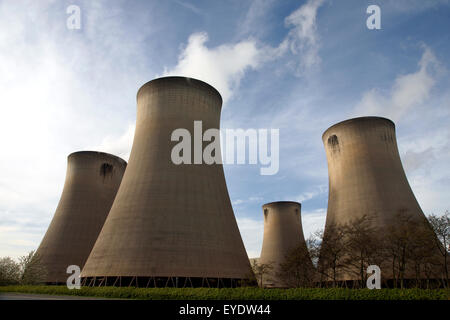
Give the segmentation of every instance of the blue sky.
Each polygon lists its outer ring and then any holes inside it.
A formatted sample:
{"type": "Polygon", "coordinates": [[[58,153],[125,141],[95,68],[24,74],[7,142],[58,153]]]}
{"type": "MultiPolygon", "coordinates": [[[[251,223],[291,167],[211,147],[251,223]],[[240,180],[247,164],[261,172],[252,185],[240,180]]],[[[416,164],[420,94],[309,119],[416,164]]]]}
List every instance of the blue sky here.
{"type": "Polygon", "coordinates": [[[0,0],[0,173],[0,256],[20,256],[38,246],[54,213],[64,183],[67,155],[78,150],[97,150],[117,154],[127,160],[132,142],[136,112],[135,97],[139,86],[154,78],[165,75],[191,76],[208,82],[220,91],[224,99],[221,128],[275,128],[280,130],[280,171],[274,176],[261,176],[256,165],[225,165],[227,185],[244,242],[250,257],[258,256],[262,243],[262,203],[280,200],[293,200],[302,202],[302,219],[305,237],[324,226],[327,206],[327,164],[320,135],[332,124],[356,116],[374,115],[388,117],[395,121],[401,157],[411,186],[424,212],[441,214],[450,207],[450,128],[450,65],[450,1],[393,0],[375,1],[350,0],[280,1],[270,0],[190,1],[184,0],[162,1],[46,1],[0,0]],[[373,3],[381,7],[381,30],[368,30],[366,8],[373,3]],[[68,30],[66,8],[73,3],[81,8],[81,30],[68,30]]]}

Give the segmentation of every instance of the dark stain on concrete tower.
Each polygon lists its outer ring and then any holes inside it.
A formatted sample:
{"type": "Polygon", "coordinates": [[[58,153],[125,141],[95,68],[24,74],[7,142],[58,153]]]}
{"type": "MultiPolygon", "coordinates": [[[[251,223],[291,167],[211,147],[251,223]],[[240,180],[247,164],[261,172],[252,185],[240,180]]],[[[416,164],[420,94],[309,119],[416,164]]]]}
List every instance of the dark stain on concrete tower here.
{"type": "Polygon", "coordinates": [[[217,90],[202,81],[183,77],[166,77],[153,80],[143,85],[137,93],[137,120],[134,140],[128,166],[118,193],[108,217],[96,243],[82,272],[83,283],[87,285],[184,286],[236,286],[241,279],[248,278],[251,272],[249,261],[238,228],[229,198],[222,164],[174,164],[171,160],[171,150],[178,142],[171,141],[171,134],[175,129],[184,128],[193,133],[194,121],[202,121],[203,131],[212,128],[219,129],[222,100],[217,90]]]}
{"type": "MultiPolygon", "coordinates": [[[[372,226],[379,230],[381,238],[389,237],[389,230],[404,227],[398,219],[399,214],[407,215],[408,221],[425,226],[427,221],[410,187],[401,162],[396,139],[395,125],[391,120],[378,117],[361,117],[344,121],[334,125],[325,131],[322,138],[327,156],[329,176],[329,188],[328,207],[325,230],[325,234],[335,226],[350,224],[357,219],[366,218],[371,221],[372,226]]],[[[343,276],[343,280],[355,280],[348,274],[343,276]]],[[[389,268],[385,268],[383,275],[387,276],[389,268]]]]}
{"type": "Polygon", "coordinates": [[[47,272],[47,283],[65,283],[68,276],[66,270],[69,265],[77,265],[82,269],[94,245],[112,205],[126,168],[126,162],[120,158],[110,154],[91,151],[74,152],[68,156],[68,163],[65,184],[60,200],[53,218],[49,227],[36,253],[47,272]],[[108,174],[102,174],[107,166],[108,174]]]}
{"type": "MultiPolygon", "coordinates": [[[[263,276],[263,280],[260,286],[265,287],[287,287],[288,285],[283,277],[278,275],[283,271],[279,269],[281,264],[285,263],[287,257],[295,250],[301,249],[306,253],[308,252],[302,228],[301,217],[301,204],[297,202],[285,201],[277,201],[263,205],[264,227],[264,233],[262,249],[258,264],[269,264],[273,269],[263,276]]],[[[312,271],[313,268],[312,261],[308,258],[305,262],[312,271]]]]}

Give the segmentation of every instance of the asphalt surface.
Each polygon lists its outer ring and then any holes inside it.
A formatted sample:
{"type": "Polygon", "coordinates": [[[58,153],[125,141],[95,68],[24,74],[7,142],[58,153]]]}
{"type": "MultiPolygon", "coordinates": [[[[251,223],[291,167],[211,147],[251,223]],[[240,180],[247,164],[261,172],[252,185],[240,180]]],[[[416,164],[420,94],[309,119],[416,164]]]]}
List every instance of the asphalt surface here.
{"type": "Polygon", "coordinates": [[[0,293],[0,300],[106,300],[106,298],[90,297],[75,296],[55,295],[35,294],[17,293],[16,293],[0,293]]]}

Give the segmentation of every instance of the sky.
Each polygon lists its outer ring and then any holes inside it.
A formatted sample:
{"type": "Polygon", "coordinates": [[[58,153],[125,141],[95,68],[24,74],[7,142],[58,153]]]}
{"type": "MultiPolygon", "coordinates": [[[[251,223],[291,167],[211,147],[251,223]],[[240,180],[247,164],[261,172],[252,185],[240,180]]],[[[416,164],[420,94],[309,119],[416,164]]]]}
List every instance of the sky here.
{"type": "Polygon", "coordinates": [[[206,0],[130,1],[0,0],[0,256],[17,257],[37,248],[53,216],[63,188],[68,154],[81,150],[94,150],[112,153],[128,160],[133,138],[136,115],[136,91],[146,82],[161,76],[176,75],[193,77],[207,82],[220,91],[224,101],[221,116],[221,129],[279,129],[280,140],[279,171],[274,175],[260,175],[260,165],[224,165],[226,180],[235,215],[249,257],[258,257],[262,246],[263,231],[262,204],[273,201],[288,200],[302,202],[302,221],[305,238],[325,226],[328,190],[327,162],[321,138],[323,132],[333,124],[356,116],[383,116],[395,121],[400,154],[410,185],[425,214],[441,214],[450,209],[450,76],[450,0],[309,0],[305,1],[245,0],[210,1],[206,0]],[[381,12],[381,30],[369,30],[366,25],[368,5],[379,5],[381,12]],[[67,7],[77,5],[80,9],[80,29],[69,29],[67,7]]]}

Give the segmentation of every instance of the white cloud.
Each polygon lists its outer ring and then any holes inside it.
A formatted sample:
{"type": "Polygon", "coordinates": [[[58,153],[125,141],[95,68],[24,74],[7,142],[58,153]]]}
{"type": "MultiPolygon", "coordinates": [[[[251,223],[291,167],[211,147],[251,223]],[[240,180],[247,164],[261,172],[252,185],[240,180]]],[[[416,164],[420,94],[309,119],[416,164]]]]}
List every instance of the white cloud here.
{"type": "Polygon", "coordinates": [[[120,157],[126,161],[128,161],[130,154],[135,132],[135,124],[129,124],[127,128],[124,133],[118,136],[114,135],[107,135],[102,141],[99,145],[86,148],[89,150],[93,150],[110,153],[120,157]]]}
{"type": "Polygon", "coordinates": [[[403,156],[402,157],[402,161],[405,171],[412,173],[414,171],[418,169],[428,162],[435,159],[433,147],[429,147],[422,151],[407,150],[403,156]]]}
{"type": "MultiPolygon", "coordinates": [[[[449,192],[450,176],[447,171],[442,178],[437,178],[434,172],[432,177],[422,174],[415,175],[408,179],[413,190],[417,200],[425,215],[433,214],[442,215],[446,210],[450,210],[448,198],[449,192]]],[[[440,169],[448,171],[444,168],[440,169]]]]}
{"type": "Polygon", "coordinates": [[[239,205],[253,202],[257,201],[261,201],[264,199],[261,197],[252,196],[247,199],[237,199],[232,201],[232,205],[239,205]]]}
{"type": "Polygon", "coordinates": [[[421,207],[425,214],[443,214],[446,210],[450,210],[449,203],[450,168],[448,164],[450,161],[450,135],[447,128],[430,128],[425,135],[421,134],[416,137],[402,137],[400,140],[402,162],[409,182],[414,193],[421,207]]]}
{"type": "Polygon", "coordinates": [[[328,187],[325,185],[321,185],[316,187],[312,190],[305,192],[302,193],[296,197],[295,196],[295,201],[302,203],[312,199],[317,196],[325,193],[328,191],[328,187]]]}
{"type": "Polygon", "coordinates": [[[266,17],[267,12],[271,9],[272,5],[276,3],[276,0],[253,0],[251,3],[247,12],[239,27],[239,31],[240,35],[246,35],[250,34],[260,36],[266,32],[268,28],[267,15],[266,17]]]}
{"type": "Polygon", "coordinates": [[[9,256],[13,258],[17,258],[36,248],[36,244],[41,240],[42,234],[41,235],[42,229],[46,227],[43,223],[36,223],[36,220],[30,216],[23,218],[14,214],[8,221],[8,217],[3,216],[2,222],[0,224],[0,256],[9,256]]]}
{"type": "Polygon", "coordinates": [[[164,72],[164,76],[174,75],[190,77],[205,81],[212,85],[221,93],[224,103],[233,96],[233,92],[238,86],[246,71],[250,69],[256,69],[260,64],[262,60],[261,51],[253,40],[245,40],[232,44],[223,44],[209,49],[205,44],[208,40],[208,34],[203,32],[193,34],[188,38],[188,43],[180,55],[176,66],[164,72]]]}
{"type": "Polygon", "coordinates": [[[436,80],[433,75],[432,70],[437,68],[440,65],[430,48],[424,46],[424,52],[418,64],[419,69],[416,72],[398,76],[395,81],[388,94],[384,94],[376,89],[372,89],[363,94],[362,100],[358,103],[355,109],[355,116],[375,115],[387,117],[395,121],[398,120],[412,109],[423,104],[429,98],[431,90],[435,84],[436,80]]]}
{"type": "Polygon", "coordinates": [[[198,15],[203,15],[205,14],[200,8],[196,6],[191,3],[188,2],[175,0],[176,3],[189,10],[193,12],[198,15]]]}
{"type": "Polygon", "coordinates": [[[307,69],[320,63],[320,58],[318,53],[319,49],[319,37],[317,31],[317,26],[316,21],[318,8],[323,5],[324,0],[308,0],[305,4],[289,15],[285,20],[286,26],[293,26],[289,33],[287,38],[290,50],[295,54],[300,54],[301,60],[300,66],[307,69]]]}

